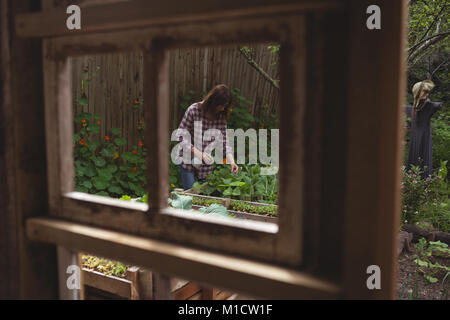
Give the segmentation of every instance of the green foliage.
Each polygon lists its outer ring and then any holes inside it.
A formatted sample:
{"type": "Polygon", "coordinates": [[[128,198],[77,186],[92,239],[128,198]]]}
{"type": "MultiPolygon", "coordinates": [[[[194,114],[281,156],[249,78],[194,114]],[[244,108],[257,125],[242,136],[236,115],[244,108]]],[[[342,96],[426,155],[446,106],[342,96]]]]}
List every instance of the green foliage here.
{"type": "Polygon", "coordinates": [[[169,205],[174,208],[179,209],[188,210],[192,210],[192,197],[190,196],[186,196],[180,195],[176,193],[172,193],[172,199],[168,199],[169,205]]]}
{"type": "MultiPolygon", "coordinates": [[[[183,185],[181,175],[179,168],[179,166],[174,163],[173,162],[170,155],[170,151],[169,153],[169,160],[168,158],[169,164],[169,191],[172,191],[177,188],[183,188],[183,185]]],[[[169,144],[169,150],[172,150],[173,148],[178,142],[174,141],[170,141],[169,144]]]]}
{"type": "MultiPolygon", "coordinates": [[[[411,89],[414,83],[426,79],[430,79],[435,82],[436,86],[432,93],[434,101],[443,101],[448,111],[449,104],[449,96],[448,89],[450,86],[450,80],[447,66],[450,55],[450,43],[448,35],[436,43],[428,47],[419,54],[417,58],[409,61],[408,70],[408,100],[411,105],[413,98],[411,93],[411,89]]],[[[438,33],[444,33],[450,31],[450,21],[448,18],[449,5],[448,1],[436,0],[428,0],[426,1],[416,1],[412,2],[409,8],[408,48],[415,48],[420,46],[415,46],[429,37],[438,33]]],[[[449,158],[440,158],[444,160],[449,158]]]]}
{"type": "MultiPolygon", "coordinates": [[[[450,132],[449,128],[450,122],[450,105],[444,110],[439,111],[433,118],[431,122],[432,138],[433,146],[432,144],[433,160],[433,167],[436,168],[440,167],[440,160],[450,160],[450,132]]],[[[447,171],[450,170],[450,161],[447,161],[447,171]]]]}
{"type": "Polygon", "coordinates": [[[238,173],[232,173],[228,166],[220,165],[216,165],[215,169],[211,174],[206,177],[206,182],[201,184],[196,181],[192,187],[199,190],[202,194],[252,201],[256,201],[268,203],[277,203],[277,175],[261,175],[261,167],[258,165],[240,165],[240,169],[238,173]]]}
{"type": "Polygon", "coordinates": [[[231,205],[232,210],[237,211],[251,213],[255,214],[273,216],[277,216],[277,207],[275,206],[261,206],[253,205],[248,203],[235,201],[232,201],[230,207],[231,205]]]}
{"type": "Polygon", "coordinates": [[[119,277],[125,277],[127,270],[128,266],[120,262],[110,260],[90,255],[82,255],[82,266],[88,269],[98,271],[107,275],[111,275],[119,277]]]}
{"type": "Polygon", "coordinates": [[[141,141],[139,145],[132,147],[132,151],[127,151],[121,154],[120,147],[124,146],[127,141],[121,135],[121,130],[117,128],[110,129],[110,134],[101,139],[100,134],[100,128],[101,122],[99,116],[83,112],[74,117],[75,125],[79,127],[73,138],[73,146],[75,170],[75,190],[81,192],[106,196],[117,198],[124,194],[129,194],[136,197],[144,196],[145,191],[144,187],[146,182],[145,174],[146,164],[145,166],[146,151],[141,141]]]}
{"type": "Polygon", "coordinates": [[[436,262],[433,263],[433,257],[439,257],[447,259],[450,258],[450,249],[448,249],[448,245],[439,241],[432,241],[428,242],[422,237],[415,246],[418,252],[414,261],[418,266],[418,270],[422,273],[425,279],[432,283],[438,282],[438,278],[436,277],[439,271],[450,272],[450,268],[442,265],[436,262]]]}
{"type": "Polygon", "coordinates": [[[250,112],[249,108],[253,103],[253,101],[249,100],[240,94],[240,89],[235,87],[232,91],[232,99],[233,101],[232,106],[232,110],[227,126],[230,129],[237,129],[239,128],[245,130],[252,128],[255,121],[255,119],[250,112]]]}
{"type": "Polygon", "coordinates": [[[433,174],[429,177],[423,178],[420,167],[414,166],[407,172],[403,167],[402,171],[403,175],[402,190],[403,199],[402,212],[402,222],[411,224],[423,221],[430,222],[433,226],[439,230],[446,232],[450,232],[450,204],[448,198],[448,186],[446,178],[447,170],[444,162],[442,162],[441,167],[438,172],[433,174]]]}
{"type": "Polygon", "coordinates": [[[217,199],[206,199],[197,197],[193,197],[192,202],[193,205],[203,206],[207,207],[213,204],[222,204],[222,201],[217,199]]]}

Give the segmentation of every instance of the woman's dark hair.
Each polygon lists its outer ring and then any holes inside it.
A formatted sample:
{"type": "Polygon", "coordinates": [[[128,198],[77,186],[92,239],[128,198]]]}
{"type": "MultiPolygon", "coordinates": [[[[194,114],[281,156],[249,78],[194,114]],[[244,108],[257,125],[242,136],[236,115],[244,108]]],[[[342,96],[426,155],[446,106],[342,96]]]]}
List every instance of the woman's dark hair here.
{"type": "Polygon", "coordinates": [[[231,107],[232,97],[231,92],[226,85],[221,84],[214,87],[206,96],[203,101],[201,105],[202,110],[207,114],[214,118],[219,119],[224,116],[227,121],[231,111],[231,107]],[[225,105],[225,109],[222,112],[216,113],[216,107],[221,105],[225,105]]]}

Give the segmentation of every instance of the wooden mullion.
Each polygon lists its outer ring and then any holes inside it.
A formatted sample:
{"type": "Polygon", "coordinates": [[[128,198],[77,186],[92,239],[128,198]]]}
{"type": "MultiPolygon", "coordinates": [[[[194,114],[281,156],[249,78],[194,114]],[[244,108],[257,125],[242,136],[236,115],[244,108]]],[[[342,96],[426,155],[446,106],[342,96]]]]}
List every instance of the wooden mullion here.
{"type": "Polygon", "coordinates": [[[169,93],[169,55],[159,43],[154,40],[151,50],[144,52],[144,85],[147,89],[144,93],[144,118],[146,125],[145,141],[144,142],[147,149],[147,184],[149,212],[157,212],[161,209],[167,207],[168,189],[168,143],[169,135],[168,131],[169,93]]]}
{"type": "Polygon", "coordinates": [[[43,63],[44,67],[45,115],[46,143],[48,176],[49,186],[48,190],[49,196],[49,207],[51,214],[56,215],[60,214],[61,206],[62,194],[68,192],[73,191],[74,181],[73,156],[72,145],[73,129],[71,79],[71,64],[68,58],[63,57],[56,60],[52,54],[53,44],[51,40],[44,40],[43,45],[44,59],[43,63]]]}
{"type": "Polygon", "coordinates": [[[280,94],[281,100],[279,142],[279,194],[278,198],[279,230],[276,247],[280,249],[277,254],[292,265],[300,265],[301,259],[303,236],[303,228],[302,223],[304,211],[304,191],[305,177],[304,158],[308,151],[305,147],[305,141],[303,129],[305,125],[305,117],[307,89],[306,82],[306,25],[305,16],[299,16],[296,21],[289,25],[288,35],[281,43],[280,53],[281,83],[280,94]]]}

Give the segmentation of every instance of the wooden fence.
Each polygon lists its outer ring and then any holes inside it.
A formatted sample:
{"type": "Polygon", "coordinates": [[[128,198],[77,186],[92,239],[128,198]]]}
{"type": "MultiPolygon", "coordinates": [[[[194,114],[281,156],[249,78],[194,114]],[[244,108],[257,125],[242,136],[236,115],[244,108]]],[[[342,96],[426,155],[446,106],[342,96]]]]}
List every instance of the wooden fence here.
{"type": "MultiPolygon", "coordinates": [[[[136,102],[142,102],[143,92],[143,58],[141,53],[128,53],[78,57],[73,59],[73,78],[74,114],[84,111],[101,115],[101,136],[107,135],[110,128],[121,128],[128,142],[128,147],[136,145],[139,139],[138,124],[143,117],[142,109],[136,102]],[[75,100],[85,98],[88,105],[82,105],[75,100]]],[[[255,116],[259,116],[263,105],[267,104],[270,110],[279,108],[279,91],[247,62],[246,58],[239,52],[238,47],[216,47],[212,48],[178,49],[170,51],[170,129],[176,129],[184,112],[179,106],[183,96],[189,95],[189,91],[195,92],[193,101],[198,101],[201,97],[202,92],[208,92],[215,84],[224,83],[231,89],[239,87],[241,95],[254,102],[249,106],[249,111],[255,116]]],[[[252,46],[252,56],[255,62],[273,79],[279,79],[278,63],[274,60],[276,56],[267,49],[267,45],[252,46]]]]}

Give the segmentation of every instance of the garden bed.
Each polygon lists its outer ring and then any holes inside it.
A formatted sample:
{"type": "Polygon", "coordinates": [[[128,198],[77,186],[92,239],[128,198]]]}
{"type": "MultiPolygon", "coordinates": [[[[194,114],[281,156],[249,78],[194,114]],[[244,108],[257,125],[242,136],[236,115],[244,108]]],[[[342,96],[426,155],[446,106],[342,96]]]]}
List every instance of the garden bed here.
{"type": "MultiPolygon", "coordinates": [[[[149,299],[153,294],[153,284],[151,272],[147,270],[143,270],[135,266],[127,266],[119,262],[109,260],[87,255],[80,255],[82,263],[82,275],[83,299],[88,300],[130,300],[149,299]]],[[[173,300],[226,300],[234,294],[215,288],[206,288],[191,282],[179,279],[171,278],[171,295],[173,300]]]]}
{"type": "Polygon", "coordinates": [[[277,223],[278,220],[277,213],[278,206],[276,205],[262,203],[249,201],[240,200],[202,195],[194,193],[189,190],[184,191],[181,189],[175,189],[174,192],[180,195],[188,196],[192,196],[192,205],[193,209],[198,209],[209,205],[215,203],[223,205],[228,211],[228,213],[234,217],[241,219],[246,219],[250,220],[277,223]]]}

